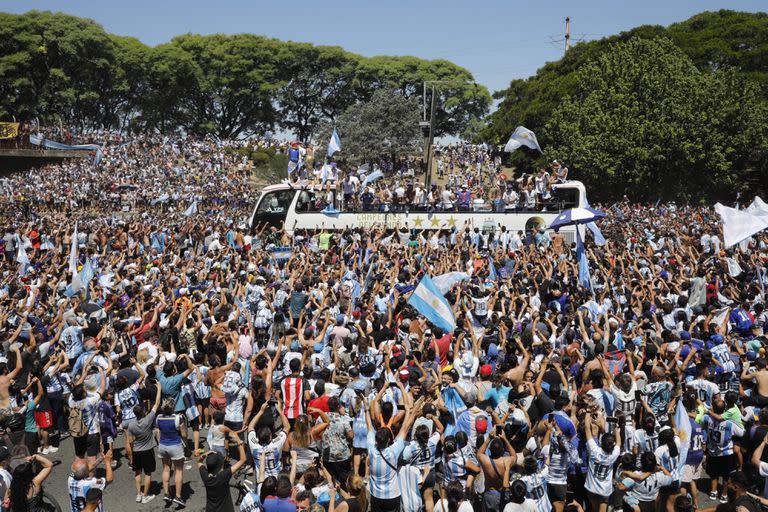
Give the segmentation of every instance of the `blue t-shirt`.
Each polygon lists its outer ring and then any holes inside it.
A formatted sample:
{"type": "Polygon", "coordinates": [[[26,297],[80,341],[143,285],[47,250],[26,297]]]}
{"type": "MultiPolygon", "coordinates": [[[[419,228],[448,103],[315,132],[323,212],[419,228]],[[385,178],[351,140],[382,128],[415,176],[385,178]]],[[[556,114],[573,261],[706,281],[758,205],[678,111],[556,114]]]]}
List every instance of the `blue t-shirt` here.
{"type": "Polygon", "coordinates": [[[509,393],[512,388],[505,386],[498,387],[500,388],[493,387],[488,390],[483,400],[490,401],[494,408],[498,406],[502,402],[507,400],[509,393]]]}
{"type": "Polygon", "coordinates": [[[178,374],[168,377],[166,377],[161,371],[157,373],[157,378],[159,385],[160,383],[163,398],[173,398],[175,401],[175,412],[179,412],[185,409],[183,401],[180,392],[183,380],[185,378],[183,374],[178,374]]]}

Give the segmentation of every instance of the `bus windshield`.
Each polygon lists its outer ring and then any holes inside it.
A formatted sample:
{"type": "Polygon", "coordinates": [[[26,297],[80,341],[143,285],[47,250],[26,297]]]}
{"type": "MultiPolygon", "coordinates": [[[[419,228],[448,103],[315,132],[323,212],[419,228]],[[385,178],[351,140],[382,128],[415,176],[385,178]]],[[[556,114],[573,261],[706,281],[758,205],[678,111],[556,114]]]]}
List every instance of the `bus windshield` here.
{"type": "Polygon", "coordinates": [[[553,203],[557,205],[557,209],[560,210],[575,208],[579,207],[579,189],[567,187],[558,187],[553,190],[553,203]]]}
{"type": "Polygon", "coordinates": [[[254,224],[257,225],[266,223],[272,226],[280,227],[284,222],[293,200],[296,191],[292,189],[288,190],[281,190],[265,193],[261,199],[256,211],[254,218],[254,224]]]}

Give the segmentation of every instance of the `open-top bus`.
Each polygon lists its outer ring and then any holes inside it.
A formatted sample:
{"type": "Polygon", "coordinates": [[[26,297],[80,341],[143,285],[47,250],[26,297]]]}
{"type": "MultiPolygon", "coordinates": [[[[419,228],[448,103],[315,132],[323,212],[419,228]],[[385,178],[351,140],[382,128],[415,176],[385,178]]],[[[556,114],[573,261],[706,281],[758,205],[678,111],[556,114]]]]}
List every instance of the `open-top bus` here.
{"type": "MultiPolygon", "coordinates": [[[[494,210],[491,205],[474,203],[470,209],[437,209],[426,207],[398,207],[391,205],[377,205],[367,209],[350,209],[344,204],[340,191],[333,187],[329,190],[333,198],[332,207],[318,208],[318,194],[327,199],[329,188],[325,185],[315,185],[307,183],[283,183],[264,187],[250,220],[252,230],[256,230],[265,224],[284,228],[289,232],[304,229],[340,230],[346,228],[370,228],[434,230],[462,229],[467,226],[493,231],[504,225],[507,230],[526,232],[550,225],[557,215],[564,210],[584,206],[586,202],[585,188],[580,181],[568,181],[552,186],[552,198],[540,208],[530,209],[519,207],[494,210]]],[[[568,226],[560,230],[569,244],[575,240],[575,227],[568,226]]]]}

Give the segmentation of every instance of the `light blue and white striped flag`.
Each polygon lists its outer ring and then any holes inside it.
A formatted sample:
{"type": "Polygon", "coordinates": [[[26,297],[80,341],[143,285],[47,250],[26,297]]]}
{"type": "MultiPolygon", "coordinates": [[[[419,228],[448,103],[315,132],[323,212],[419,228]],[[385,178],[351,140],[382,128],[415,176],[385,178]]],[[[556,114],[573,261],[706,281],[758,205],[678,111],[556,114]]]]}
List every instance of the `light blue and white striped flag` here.
{"type": "Polygon", "coordinates": [[[384,176],[382,171],[380,170],[376,170],[366,177],[362,183],[361,188],[362,189],[369,184],[374,182],[379,179],[380,179],[384,176]]]}
{"type": "Polygon", "coordinates": [[[425,316],[428,321],[446,332],[453,332],[456,327],[455,316],[448,302],[440,291],[426,273],[408,300],[408,303],[425,316]]]}
{"type": "Polygon", "coordinates": [[[576,232],[576,254],[579,266],[578,284],[584,288],[591,290],[589,267],[583,241],[580,234],[578,226],[576,232]]]}
{"type": "Polygon", "coordinates": [[[504,148],[504,152],[513,152],[521,146],[525,146],[543,153],[540,147],[534,132],[522,126],[518,126],[513,133],[504,148]]]}
{"type": "Polygon", "coordinates": [[[340,139],[337,132],[334,127],[331,138],[328,145],[328,151],[327,153],[330,158],[334,153],[341,150],[341,144],[340,139]]]}
{"type": "Polygon", "coordinates": [[[198,205],[196,199],[188,208],[184,213],[184,215],[189,217],[194,215],[198,213],[198,205]]]}

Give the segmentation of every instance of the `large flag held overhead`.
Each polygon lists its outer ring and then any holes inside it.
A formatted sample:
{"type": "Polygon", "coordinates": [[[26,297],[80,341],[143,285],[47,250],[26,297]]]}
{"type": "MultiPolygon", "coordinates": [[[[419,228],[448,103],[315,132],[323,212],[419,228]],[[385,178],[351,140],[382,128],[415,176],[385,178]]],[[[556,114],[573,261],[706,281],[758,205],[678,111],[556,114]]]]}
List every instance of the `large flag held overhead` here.
{"type": "Polygon", "coordinates": [[[76,220],[73,234],[71,238],[71,244],[68,263],[68,269],[74,276],[77,272],[78,254],[78,235],[77,222],[76,220]]]}
{"type": "Polygon", "coordinates": [[[691,440],[692,430],[690,421],[681,398],[677,403],[674,418],[678,431],[678,435],[681,441],[680,446],[678,473],[681,472],[686,460],[691,440]]]}
{"type": "Polygon", "coordinates": [[[16,236],[17,252],[16,261],[20,264],[20,268],[19,272],[21,275],[25,275],[30,263],[24,244],[18,234],[16,236]]]}
{"type": "Polygon", "coordinates": [[[472,278],[468,273],[462,272],[449,272],[437,276],[432,280],[433,284],[437,287],[441,294],[445,295],[451,288],[456,283],[464,281],[468,281],[472,278]]]}
{"type": "MultiPolygon", "coordinates": [[[[605,245],[606,241],[600,230],[597,226],[594,221],[586,224],[586,227],[593,233],[594,239],[595,244],[600,246],[605,245]]],[[[589,203],[585,200],[585,206],[589,208],[589,203]]]]}
{"type": "Polygon", "coordinates": [[[196,199],[188,208],[184,213],[185,216],[189,217],[194,215],[198,213],[198,204],[196,199]]]}
{"type": "Polygon", "coordinates": [[[578,227],[576,230],[576,254],[579,266],[578,284],[584,288],[591,289],[589,267],[583,241],[579,232],[578,227]]]}
{"type": "Polygon", "coordinates": [[[382,171],[380,170],[376,170],[366,177],[362,183],[361,190],[363,190],[365,186],[376,181],[384,176],[382,171]]]}
{"type": "Polygon", "coordinates": [[[408,300],[408,303],[421,313],[429,322],[447,332],[453,332],[456,327],[455,316],[448,302],[440,291],[426,273],[408,300]]]}
{"type": "Polygon", "coordinates": [[[757,197],[754,203],[749,207],[753,210],[740,210],[725,206],[719,203],[715,204],[715,211],[721,216],[725,248],[730,247],[739,243],[757,233],[768,228],[768,215],[761,210],[760,204],[762,200],[757,204],[757,197]]]}
{"type": "Polygon", "coordinates": [[[540,147],[534,132],[522,126],[518,126],[510,137],[504,148],[504,152],[513,152],[521,146],[525,146],[543,153],[540,147]]]}
{"type": "Polygon", "coordinates": [[[328,145],[328,151],[327,153],[330,158],[334,153],[341,150],[341,144],[340,139],[337,132],[334,127],[331,138],[328,145]]]}

